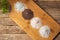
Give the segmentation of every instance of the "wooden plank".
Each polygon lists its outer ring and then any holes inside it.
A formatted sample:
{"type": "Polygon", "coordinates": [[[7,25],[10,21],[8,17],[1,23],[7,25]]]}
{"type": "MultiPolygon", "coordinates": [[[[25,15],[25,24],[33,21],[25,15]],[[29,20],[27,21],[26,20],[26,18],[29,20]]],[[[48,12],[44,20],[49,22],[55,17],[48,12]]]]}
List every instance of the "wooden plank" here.
{"type": "Polygon", "coordinates": [[[34,2],[38,3],[37,4],[43,8],[48,8],[46,7],[51,8],[55,8],[60,9],[60,1],[48,1],[50,0],[46,1],[41,1],[39,0],[34,2]]]}
{"type": "Polygon", "coordinates": [[[33,40],[26,34],[0,34],[0,40],[33,40]]]}
{"type": "Polygon", "coordinates": [[[47,0],[49,1],[45,1],[41,0],[43,1],[37,0],[39,1],[35,1],[38,5],[42,7],[43,11],[44,10],[52,17],[60,24],[59,22],[60,18],[60,1],[51,1],[47,0]]]}
{"type": "Polygon", "coordinates": [[[60,40],[60,36],[59,34],[55,40],[60,40]]]}
{"type": "MultiPolygon", "coordinates": [[[[56,21],[60,20],[60,9],[54,8],[48,8],[50,7],[44,8],[43,6],[43,8],[47,13],[48,11],[48,14],[52,16],[56,21]]],[[[1,15],[0,20],[0,25],[17,25],[8,17],[8,13],[7,15],[2,13],[1,13],[0,17],[1,15]]],[[[59,23],[60,23],[60,22],[59,21],[59,23]]]]}
{"type": "Polygon", "coordinates": [[[38,0],[41,1],[60,1],[60,0],[38,0]]]}
{"type": "Polygon", "coordinates": [[[31,24],[28,24],[29,21],[23,19],[21,13],[17,13],[14,9],[14,5],[13,7],[14,3],[18,0],[15,0],[14,2],[11,0],[10,1],[10,2],[12,6],[13,9],[10,15],[10,19],[11,17],[22,29],[34,39],[37,40],[53,40],[53,39],[57,34],[60,30],[60,26],[49,16],[45,13],[47,12],[45,12],[32,1],[31,0],[27,3],[25,3],[27,7],[33,11],[34,13],[35,18],[36,16],[41,18],[43,22],[43,24],[46,24],[50,26],[50,28],[55,32],[51,32],[51,33],[50,37],[46,39],[41,37],[38,32],[39,31],[34,29],[29,25],[31,24]],[[36,11],[37,10],[39,11],[36,11]],[[37,15],[37,13],[38,13],[38,14],[37,15]],[[40,14],[39,15],[39,13],[40,13],[40,14]],[[13,14],[14,14],[14,15],[13,16],[13,14]]]}
{"type": "Polygon", "coordinates": [[[20,27],[16,26],[4,26],[0,25],[0,34],[26,34],[20,27]]]}
{"type": "MultiPolygon", "coordinates": [[[[14,34],[14,33],[18,33],[19,34],[19,33],[26,33],[23,31],[22,30],[18,31],[18,28],[19,26],[17,26],[17,28],[15,28],[15,25],[16,25],[15,22],[14,23],[12,23],[13,21],[10,18],[0,18],[0,27],[2,27],[2,28],[0,28],[0,34],[2,34],[2,33],[7,33],[7,34],[9,33],[9,34],[12,34],[13,33],[14,34]],[[14,25],[11,27],[11,31],[9,27],[11,26],[7,26],[7,25],[14,25]],[[7,31],[7,27],[9,28],[7,31]],[[4,25],[4,26],[1,26],[1,25],[4,25]],[[14,31],[14,30],[16,30],[14,31]],[[2,32],[2,31],[4,31],[2,32]],[[14,28],[15,28],[15,29],[14,28]]],[[[60,24],[60,9],[56,9],[56,8],[54,9],[54,8],[43,8],[46,12],[48,12],[49,15],[51,15],[57,21],[57,23],[59,23],[60,24]]],[[[21,28],[20,29],[21,29],[21,28]]]]}
{"type": "Polygon", "coordinates": [[[0,25],[9,26],[9,25],[12,26],[17,24],[9,18],[0,18],[0,25]]]}
{"type": "Polygon", "coordinates": [[[0,11],[0,19],[1,17],[8,18],[8,13],[4,14],[3,15],[1,8],[0,11]]]}
{"type": "Polygon", "coordinates": [[[49,8],[45,8],[47,9],[43,8],[47,13],[57,21],[60,21],[60,9],[59,9],[53,8],[55,9],[49,8]]]}
{"type": "Polygon", "coordinates": [[[56,21],[60,24],[60,20],[56,21]]]}
{"type": "MultiPolygon", "coordinates": [[[[58,9],[57,12],[60,8],[60,1],[51,1],[50,3],[50,0],[44,1],[45,0],[40,1],[42,0],[38,0],[38,2],[36,1],[41,7],[45,9],[47,8],[56,9],[54,8],[58,9]]],[[[4,14],[1,12],[1,9],[0,12],[0,17],[8,17],[8,13],[4,14]]]]}
{"type": "MultiPolygon", "coordinates": [[[[60,14],[59,13],[60,13],[60,10],[59,10],[60,8],[59,7],[60,7],[60,2],[57,2],[57,4],[56,4],[56,2],[51,2],[48,0],[44,2],[43,0],[42,1],[40,1],[40,3],[39,3],[41,7],[47,12],[48,12],[49,15],[51,15],[54,19],[56,19],[57,21],[60,24],[60,14]],[[58,5],[57,5],[58,4],[58,5]],[[54,13],[55,13],[55,14],[54,13]]],[[[0,25],[0,34],[6,34],[6,36],[5,37],[9,34],[19,34],[20,33],[20,34],[24,34],[25,32],[23,30],[21,30],[21,28],[20,29],[17,28],[18,26],[7,26],[5,25],[5,26],[2,26],[0,25]]],[[[5,18],[6,20],[11,20],[11,19],[6,19],[8,17],[8,14],[3,14],[0,12],[0,17],[4,17],[4,19],[1,19],[4,20],[5,18]]],[[[2,40],[6,40],[6,38],[2,37],[3,39],[2,40]]],[[[12,39],[12,37],[11,38],[9,37],[10,39],[7,40],[9,40],[12,39]]],[[[56,40],[59,40],[59,37],[56,40]]],[[[2,21],[3,25],[4,23],[3,23],[4,21],[2,21]]],[[[14,40],[18,38],[16,37],[14,40]]],[[[13,21],[10,21],[10,22],[13,22],[13,21]]],[[[23,38],[22,40],[24,40],[23,38]]],[[[14,25],[14,24],[11,24],[14,25]]],[[[6,22],[7,22],[7,21],[6,22]]],[[[20,35],[19,35],[20,36],[20,35]]],[[[0,37],[1,38],[1,37],[0,37]]],[[[8,37],[7,37],[8,38],[8,37]]],[[[26,37],[25,37],[26,38],[26,37]]],[[[1,40],[1,39],[0,39],[1,40]]],[[[19,39],[20,40],[20,39],[19,39]]]]}

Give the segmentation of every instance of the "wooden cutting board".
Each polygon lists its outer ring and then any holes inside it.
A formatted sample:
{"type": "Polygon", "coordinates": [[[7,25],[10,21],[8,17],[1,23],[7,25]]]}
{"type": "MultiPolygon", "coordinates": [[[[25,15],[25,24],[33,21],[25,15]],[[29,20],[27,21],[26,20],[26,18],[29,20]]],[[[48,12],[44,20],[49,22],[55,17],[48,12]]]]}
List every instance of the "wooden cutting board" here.
{"type": "Polygon", "coordinates": [[[22,16],[22,12],[16,12],[14,8],[14,4],[19,0],[8,0],[11,5],[12,9],[9,15],[9,16],[12,20],[16,22],[17,25],[18,23],[18,27],[19,26],[30,36],[32,36],[30,37],[34,40],[53,40],[58,33],[59,33],[60,29],[60,28],[59,24],[56,23],[44,10],[39,7],[36,3],[31,0],[27,1],[23,1],[24,3],[28,8],[29,9],[31,9],[34,13],[34,17],[39,17],[42,21],[43,26],[44,25],[48,25],[51,29],[51,33],[49,37],[47,38],[42,38],[40,35],[38,30],[40,29],[36,30],[38,29],[33,29],[30,24],[30,22],[29,24],[30,20],[25,20],[22,16]]]}

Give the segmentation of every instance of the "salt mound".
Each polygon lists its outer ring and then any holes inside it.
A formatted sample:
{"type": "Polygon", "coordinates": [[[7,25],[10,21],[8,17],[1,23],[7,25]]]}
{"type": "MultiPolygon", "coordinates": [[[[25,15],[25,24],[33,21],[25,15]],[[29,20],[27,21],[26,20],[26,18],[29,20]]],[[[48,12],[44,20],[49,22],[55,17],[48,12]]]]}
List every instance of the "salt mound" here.
{"type": "Polygon", "coordinates": [[[21,11],[21,12],[25,10],[26,9],[26,5],[25,7],[24,3],[20,2],[16,2],[14,5],[15,10],[19,12],[21,11]]]}
{"type": "Polygon", "coordinates": [[[40,35],[45,38],[48,38],[50,34],[51,31],[49,27],[47,26],[42,26],[39,31],[40,35]]]}
{"type": "Polygon", "coordinates": [[[30,23],[32,27],[32,28],[39,29],[41,26],[42,25],[41,22],[40,18],[36,17],[35,17],[31,19],[30,23]]]}

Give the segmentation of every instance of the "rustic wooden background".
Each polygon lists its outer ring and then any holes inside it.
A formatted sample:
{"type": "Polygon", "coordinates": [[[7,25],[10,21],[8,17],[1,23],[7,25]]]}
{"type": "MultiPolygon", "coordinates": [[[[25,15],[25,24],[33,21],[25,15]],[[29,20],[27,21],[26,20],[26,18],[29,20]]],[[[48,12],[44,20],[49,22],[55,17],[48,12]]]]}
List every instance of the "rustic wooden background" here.
{"type": "MultiPolygon", "coordinates": [[[[8,15],[10,13],[3,14],[0,9],[0,40],[32,40],[31,37],[28,36],[16,23],[10,19],[8,15]]],[[[59,25],[60,23],[60,0],[35,0],[35,1],[40,7],[41,5],[41,9],[42,8],[55,20],[59,25]]],[[[55,39],[56,40],[60,40],[60,35],[55,39]]]]}

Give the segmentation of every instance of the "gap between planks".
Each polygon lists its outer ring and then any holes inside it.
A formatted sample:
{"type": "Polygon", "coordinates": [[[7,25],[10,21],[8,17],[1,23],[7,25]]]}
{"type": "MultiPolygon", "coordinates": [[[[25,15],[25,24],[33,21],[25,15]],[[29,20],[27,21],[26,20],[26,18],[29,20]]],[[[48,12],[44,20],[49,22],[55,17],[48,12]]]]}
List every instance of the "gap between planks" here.
{"type": "Polygon", "coordinates": [[[0,34],[26,34],[25,31],[24,31],[18,26],[4,26],[0,25],[0,34]]]}
{"type": "Polygon", "coordinates": [[[48,1],[50,0],[46,1],[37,0],[36,2],[35,0],[36,3],[40,5],[40,7],[43,6],[41,7],[46,7],[47,9],[47,7],[51,8],[55,8],[59,9],[60,7],[60,1],[48,1]]]}
{"type": "Polygon", "coordinates": [[[0,40],[33,40],[26,34],[0,34],[0,40]]]}

